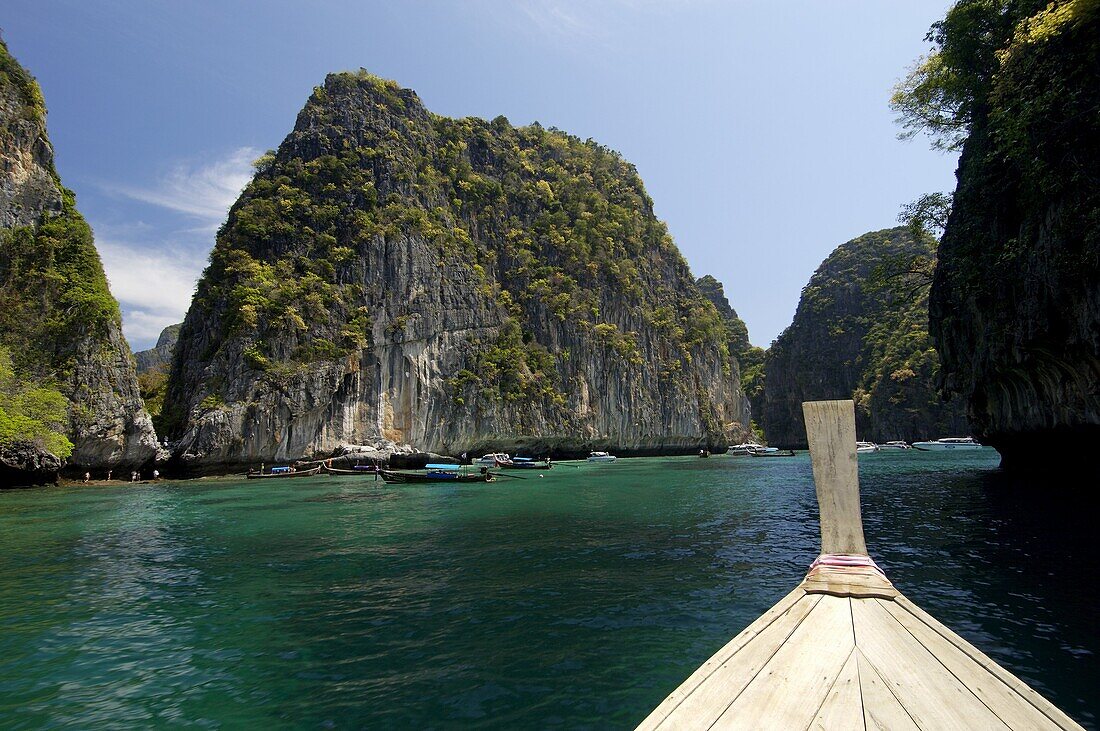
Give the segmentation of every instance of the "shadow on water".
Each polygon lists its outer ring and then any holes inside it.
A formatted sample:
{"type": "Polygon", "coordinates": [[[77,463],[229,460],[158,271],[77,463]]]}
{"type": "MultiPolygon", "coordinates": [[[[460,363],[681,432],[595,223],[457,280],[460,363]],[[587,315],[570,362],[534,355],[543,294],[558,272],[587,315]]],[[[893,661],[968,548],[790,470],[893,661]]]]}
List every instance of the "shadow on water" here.
{"type": "Polygon", "coordinates": [[[1096,727],[1096,689],[1100,680],[1100,639],[1095,631],[1100,593],[1091,578],[1100,560],[1095,544],[1094,513],[1083,486],[1050,485],[1016,477],[997,469],[946,470],[936,473],[902,473],[873,469],[862,475],[864,512],[870,550],[897,586],[914,601],[1048,697],[1085,726],[1096,727]]]}

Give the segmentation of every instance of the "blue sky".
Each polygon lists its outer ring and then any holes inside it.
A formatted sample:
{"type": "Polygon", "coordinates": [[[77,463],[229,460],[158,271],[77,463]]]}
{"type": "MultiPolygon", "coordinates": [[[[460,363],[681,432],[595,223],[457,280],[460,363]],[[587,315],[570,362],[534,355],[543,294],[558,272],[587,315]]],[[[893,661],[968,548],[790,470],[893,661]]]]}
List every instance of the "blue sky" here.
{"type": "Polygon", "coordinates": [[[417,91],[429,110],[451,116],[508,117],[515,125],[538,121],[615,148],[636,165],[661,216],[697,276],[710,273],[723,282],[754,343],[765,346],[791,321],[801,289],[817,266],[837,245],[867,231],[894,226],[900,206],[926,192],[954,189],[955,157],[930,150],[924,139],[900,142],[887,102],[890,89],[927,45],[922,38],[948,2],[675,0],[537,0],[240,2],[117,0],[5,0],[0,23],[11,52],[40,80],[49,110],[49,128],[60,173],[92,225],[113,291],[123,305],[125,332],[136,350],[149,346],[163,326],[181,320],[220,223],[250,173],[249,162],[284,138],[310,91],[329,72],[362,67],[417,91]]]}

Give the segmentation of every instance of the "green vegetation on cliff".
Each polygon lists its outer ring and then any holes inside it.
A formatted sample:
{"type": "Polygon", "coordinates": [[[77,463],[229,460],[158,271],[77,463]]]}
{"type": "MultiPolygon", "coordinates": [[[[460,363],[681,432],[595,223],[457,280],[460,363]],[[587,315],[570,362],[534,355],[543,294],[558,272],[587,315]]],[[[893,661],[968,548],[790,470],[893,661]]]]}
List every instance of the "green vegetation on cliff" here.
{"type": "Polygon", "coordinates": [[[939,363],[927,329],[927,287],[893,287],[883,273],[897,263],[933,256],[935,240],[928,236],[915,237],[908,227],[868,233],[838,247],[820,266],[804,289],[793,321],[766,353],[764,427],[769,443],[791,446],[806,444],[800,404],[807,400],[853,398],[856,402],[859,437],[876,441],[933,437],[965,430],[960,403],[944,403],[935,387],[939,363]]]}
{"type": "Polygon", "coordinates": [[[898,89],[893,101],[908,132],[927,131],[938,145],[962,148],[952,209],[940,247],[930,299],[931,332],[943,360],[946,388],[966,397],[976,431],[1000,449],[1008,464],[1014,454],[1028,459],[1027,447],[1038,434],[1058,431],[1063,443],[1091,444],[1100,429],[1100,258],[1100,69],[1100,1],[959,0],[928,35],[934,50],[898,89]]]}
{"type": "Polygon", "coordinates": [[[46,216],[38,224],[0,230],[0,339],[11,348],[17,369],[41,377],[64,379],[68,377],[74,355],[72,347],[76,340],[89,334],[104,336],[108,325],[121,325],[119,308],[109,289],[89,226],[76,210],[73,195],[65,189],[61,213],[46,216]]]}
{"type": "MultiPolygon", "coordinates": [[[[87,223],[76,209],[73,193],[62,187],[50,156],[42,161],[56,189],[50,193],[60,199],[43,201],[44,210],[36,220],[25,225],[0,227],[0,346],[6,347],[16,379],[60,383],[70,378],[76,355],[74,346],[81,337],[104,335],[109,324],[121,325],[118,304],[112,297],[87,223]]],[[[0,40],[0,93],[7,106],[22,110],[17,114],[5,114],[0,132],[0,152],[16,146],[28,132],[45,138],[45,108],[37,82],[10,56],[5,44],[0,40]]]]}
{"type": "Polygon", "coordinates": [[[73,443],[65,436],[68,402],[60,391],[53,387],[20,379],[15,374],[9,349],[0,345],[0,446],[8,446],[22,443],[31,445],[61,458],[67,458],[72,453],[73,443]]]}
{"type": "Polygon", "coordinates": [[[9,353],[13,382],[19,383],[24,416],[41,407],[44,417],[27,417],[53,428],[52,408],[59,402],[41,390],[56,388],[69,422],[63,433],[73,442],[54,442],[78,465],[90,466],[106,463],[137,464],[153,457],[156,442],[147,416],[143,415],[127,347],[121,335],[121,318],[117,301],[112,297],[88,224],[77,210],[73,193],[61,186],[46,129],[46,110],[37,83],[12,57],[0,41],[0,345],[9,353]]]}
{"type": "Polygon", "coordinates": [[[750,403],[754,426],[754,430],[759,431],[764,399],[764,367],[765,349],[751,344],[749,339],[747,326],[732,307],[726,297],[722,283],[710,275],[704,275],[695,282],[702,293],[715,307],[726,326],[728,349],[740,367],[741,383],[742,390],[750,403]]]}
{"type": "MultiPolygon", "coordinates": [[[[473,296],[493,311],[492,333],[470,333],[468,340],[476,355],[448,377],[447,386],[456,405],[496,402],[563,410],[569,349],[549,347],[544,334],[551,325],[579,335],[624,364],[642,364],[642,326],[660,340],[661,374],[675,380],[703,347],[715,349],[727,374],[736,371],[723,321],[692,284],[690,272],[653,208],[634,167],[608,148],[537,124],[516,128],[505,119],[451,119],[426,113],[414,93],[365,72],[330,75],[312,94],[284,145],[256,162],[256,175],[231,211],[198,289],[191,312],[216,324],[199,357],[206,361],[234,357],[225,348],[236,349],[256,378],[276,387],[321,364],[340,361],[388,340],[402,340],[419,323],[413,301],[395,311],[379,311],[380,290],[392,285],[364,269],[369,250],[403,241],[426,242],[445,280],[472,276],[473,296]],[[641,322],[630,328],[607,313],[608,298],[641,322]]],[[[165,414],[177,432],[184,427],[184,397],[170,385],[165,414]]]]}

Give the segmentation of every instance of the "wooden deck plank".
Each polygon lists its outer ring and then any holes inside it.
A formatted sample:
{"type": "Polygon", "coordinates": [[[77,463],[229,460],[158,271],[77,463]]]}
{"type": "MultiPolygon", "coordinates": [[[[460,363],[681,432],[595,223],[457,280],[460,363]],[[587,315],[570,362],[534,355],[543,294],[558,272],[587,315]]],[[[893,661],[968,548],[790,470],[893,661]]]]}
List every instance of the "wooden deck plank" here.
{"type": "Polygon", "coordinates": [[[1058,725],[1002,680],[964,653],[960,648],[895,602],[884,602],[880,605],[934,655],[947,670],[973,693],[1010,728],[1057,729],[1058,725]]]}
{"type": "MultiPolygon", "coordinates": [[[[779,649],[798,629],[819,603],[820,598],[804,595],[793,606],[714,668],[710,674],[687,692],[674,707],[669,709],[672,714],[660,720],[651,727],[663,729],[685,729],[708,728],[752,681],[779,649]]],[[[650,728],[646,721],[639,728],[650,728]]]]}
{"type": "Polygon", "coordinates": [[[862,700],[860,688],[857,655],[854,648],[814,719],[808,728],[814,730],[834,730],[845,729],[850,730],[861,729],[864,725],[862,700]]]}
{"type": "Polygon", "coordinates": [[[802,403],[819,506],[822,543],[822,553],[851,554],[867,555],[860,509],[854,409],[854,402],[847,400],[802,403]]]}
{"type": "MultiPolygon", "coordinates": [[[[785,596],[715,653],[671,693],[663,701],[637,728],[642,729],[652,729],[657,727],[660,722],[677,708],[684,699],[726,662],[783,616],[802,599],[807,598],[800,586],[785,596]]],[[[816,603],[816,598],[811,598],[810,602],[799,609],[799,622],[816,603]]]]}
{"type": "Polygon", "coordinates": [[[803,729],[809,726],[838,677],[854,647],[850,599],[821,595],[821,599],[813,610],[713,725],[717,729],[803,729]]]}
{"type": "Polygon", "coordinates": [[[977,728],[988,729],[1007,729],[1006,725],[976,696],[944,668],[929,649],[916,640],[876,599],[852,600],[857,646],[888,686],[891,691],[919,727],[929,729],[977,728]]]}
{"type": "Polygon", "coordinates": [[[857,647],[856,654],[861,695],[864,727],[867,731],[919,731],[918,727],[868,660],[857,647]]]}
{"type": "Polygon", "coordinates": [[[889,580],[873,569],[864,567],[848,568],[825,566],[818,566],[808,573],[802,585],[808,593],[823,593],[838,596],[845,596],[862,598],[873,597],[888,599],[895,597],[898,593],[889,580]]]}
{"type": "Polygon", "coordinates": [[[1081,731],[1082,727],[1032,688],[998,664],[971,644],[930,615],[900,593],[893,603],[956,648],[971,660],[1000,681],[1011,691],[1026,701],[1058,728],[1068,731],[1081,731]]]}

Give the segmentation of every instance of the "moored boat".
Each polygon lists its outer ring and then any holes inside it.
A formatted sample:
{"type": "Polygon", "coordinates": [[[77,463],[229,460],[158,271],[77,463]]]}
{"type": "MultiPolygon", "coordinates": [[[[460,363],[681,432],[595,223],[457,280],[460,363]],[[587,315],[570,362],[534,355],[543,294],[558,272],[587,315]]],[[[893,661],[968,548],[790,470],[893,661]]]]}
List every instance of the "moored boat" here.
{"type": "Polygon", "coordinates": [[[373,465],[356,465],[350,469],[344,468],[338,468],[331,466],[330,461],[321,463],[322,470],[327,474],[338,476],[374,476],[376,480],[381,469],[373,465]]]}
{"type": "Polygon", "coordinates": [[[472,474],[462,470],[460,465],[454,464],[427,464],[423,471],[409,471],[381,470],[379,474],[385,482],[398,484],[421,483],[476,483],[493,481],[495,476],[485,465],[472,474]]]}
{"type": "Polygon", "coordinates": [[[859,454],[878,452],[880,449],[879,445],[873,442],[861,441],[863,442],[856,442],[856,453],[859,454]]]}
{"type": "Polygon", "coordinates": [[[587,458],[587,462],[612,462],[618,458],[605,451],[592,451],[587,458]]]}
{"type": "Polygon", "coordinates": [[[513,457],[508,462],[500,463],[499,466],[504,469],[512,469],[547,470],[553,467],[552,461],[548,458],[541,460],[525,457],[513,457]]]}
{"type": "Polygon", "coordinates": [[[890,441],[883,444],[878,445],[880,450],[911,450],[912,448],[906,441],[890,441]]]}
{"type": "Polygon", "coordinates": [[[476,459],[471,462],[475,465],[487,466],[491,467],[509,464],[513,460],[508,453],[490,453],[476,459]]]}
{"type": "Polygon", "coordinates": [[[758,452],[776,452],[779,450],[775,447],[771,447],[755,443],[742,443],[735,445],[730,445],[726,453],[732,456],[749,456],[758,452]]]}
{"type": "Polygon", "coordinates": [[[292,467],[273,467],[270,472],[251,472],[245,475],[247,479],[282,479],[306,477],[321,473],[321,467],[318,466],[311,469],[305,470],[297,470],[292,467]]]}
{"type": "Polygon", "coordinates": [[[971,437],[949,437],[930,441],[914,442],[912,446],[918,450],[927,451],[979,450],[984,446],[977,442],[971,437]]]}
{"type": "Polygon", "coordinates": [[[790,457],[794,457],[796,453],[792,450],[780,450],[777,448],[769,448],[766,450],[750,452],[749,456],[756,458],[790,457]]]}

